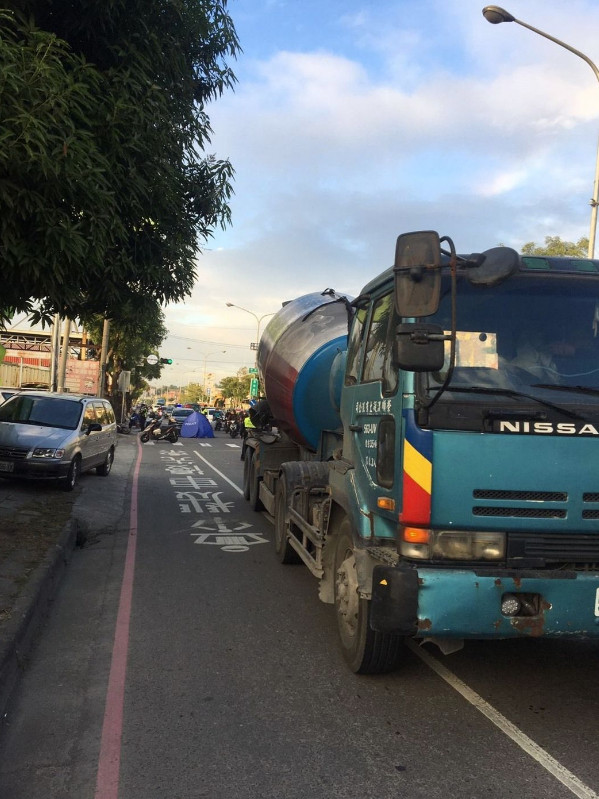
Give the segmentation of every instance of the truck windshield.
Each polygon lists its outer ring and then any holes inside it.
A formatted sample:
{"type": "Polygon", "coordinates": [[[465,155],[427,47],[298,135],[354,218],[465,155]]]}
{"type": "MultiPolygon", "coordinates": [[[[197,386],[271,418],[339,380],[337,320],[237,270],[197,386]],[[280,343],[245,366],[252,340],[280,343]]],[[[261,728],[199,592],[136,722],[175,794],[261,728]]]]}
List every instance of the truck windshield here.
{"type": "MultiPolygon", "coordinates": [[[[449,384],[438,402],[489,403],[496,391],[497,402],[503,404],[534,400],[564,406],[596,405],[599,388],[599,279],[579,274],[539,274],[519,273],[500,285],[492,288],[472,285],[462,277],[458,279],[456,365],[449,384]]],[[[436,393],[446,377],[449,365],[450,345],[445,342],[445,367],[439,372],[419,375],[419,390],[430,397],[436,393]]],[[[450,290],[447,282],[438,312],[426,320],[441,325],[446,332],[451,330],[450,290]]]]}

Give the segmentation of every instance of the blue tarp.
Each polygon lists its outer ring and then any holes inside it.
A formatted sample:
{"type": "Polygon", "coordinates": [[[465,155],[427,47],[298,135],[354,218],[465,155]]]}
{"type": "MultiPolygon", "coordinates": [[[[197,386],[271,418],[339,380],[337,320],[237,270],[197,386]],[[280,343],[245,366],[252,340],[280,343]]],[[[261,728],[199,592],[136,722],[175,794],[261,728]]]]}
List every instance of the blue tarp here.
{"type": "Polygon", "coordinates": [[[190,414],[183,423],[181,430],[181,437],[188,438],[196,437],[197,438],[214,438],[214,433],[207,417],[201,413],[195,412],[190,414]]]}

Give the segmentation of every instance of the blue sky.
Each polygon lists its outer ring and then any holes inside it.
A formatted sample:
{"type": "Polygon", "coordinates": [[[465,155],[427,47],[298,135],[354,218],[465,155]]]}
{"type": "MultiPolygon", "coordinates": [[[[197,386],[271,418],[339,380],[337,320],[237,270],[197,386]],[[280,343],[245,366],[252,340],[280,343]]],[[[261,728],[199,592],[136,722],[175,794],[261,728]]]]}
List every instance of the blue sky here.
{"type": "MultiPolygon", "coordinates": [[[[284,300],[329,287],[355,295],[365,283],[392,263],[396,236],[409,230],[434,229],[453,238],[460,252],[480,251],[503,243],[517,249],[530,240],[541,244],[549,234],[573,241],[588,234],[599,126],[599,82],[581,58],[514,23],[491,25],[483,19],[480,0],[318,0],[228,0],[243,51],[233,65],[238,85],[208,108],[214,133],[208,152],[230,159],[236,171],[232,226],[209,241],[198,261],[198,280],[191,299],[165,309],[170,335],[162,350],[176,362],[162,373],[169,382],[202,381],[204,366],[217,378],[254,363],[248,343],[256,337],[257,317],[276,311],[284,300]],[[226,308],[226,301],[246,309],[226,308]]],[[[599,63],[599,4],[594,0],[509,0],[504,7],[516,17],[564,41],[599,63]]]]}

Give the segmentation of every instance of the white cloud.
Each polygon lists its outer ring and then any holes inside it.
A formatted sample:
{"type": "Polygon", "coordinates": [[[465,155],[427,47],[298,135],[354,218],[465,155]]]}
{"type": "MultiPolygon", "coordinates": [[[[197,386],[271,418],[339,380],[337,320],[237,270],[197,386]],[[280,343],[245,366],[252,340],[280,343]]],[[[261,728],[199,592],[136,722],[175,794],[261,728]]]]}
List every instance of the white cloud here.
{"type": "MultiPolygon", "coordinates": [[[[259,315],[273,311],[284,299],[330,286],[356,293],[368,280],[391,263],[396,235],[409,229],[435,228],[453,237],[460,251],[485,249],[502,243],[519,248],[525,241],[542,241],[547,234],[573,239],[587,234],[599,119],[599,87],[588,66],[572,54],[515,24],[490,25],[482,18],[479,0],[403,0],[398,4],[381,0],[376,9],[349,0],[332,4],[338,15],[328,20],[326,3],[317,19],[301,18],[307,29],[303,48],[273,47],[267,59],[255,59],[251,45],[241,40],[247,55],[240,60],[237,91],[222,98],[209,109],[215,133],[210,151],[231,159],[236,171],[232,229],[217,234],[199,260],[198,282],[191,298],[181,307],[166,309],[167,321],[180,337],[186,330],[202,341],[238,343],[242,361],[253,324],[251,316],[225,307],[229,300],[259,315]],[[345,36],[343,44],[314,50],[309,26],[328,26],[345,36]]],[[[589,0],[574,0],[548,8],[543,0],[510,0],[512,14],[555,34],[592,55],[599,21],[599,6],[589,0]]]]}

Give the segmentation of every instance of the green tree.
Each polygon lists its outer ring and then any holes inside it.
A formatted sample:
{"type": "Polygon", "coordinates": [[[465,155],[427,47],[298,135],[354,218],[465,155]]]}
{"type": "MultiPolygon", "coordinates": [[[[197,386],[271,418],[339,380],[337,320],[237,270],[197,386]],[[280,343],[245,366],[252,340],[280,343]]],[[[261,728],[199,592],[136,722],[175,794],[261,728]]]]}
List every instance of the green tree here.
{"type": "MultiPolygon", "coordinates": [[[[127,406],[149,388],[148,380],[160,378],[162,366],[158,364],[151,366],[145,360],[148,354],[157,352],[168,332],[164,322],[164,313],[155,301],[152,313],[147,303],[145,317],[140,321],[129,318],[126,314],[115,322],[111,323],[108,343],[107,384],[107,394],[116,408],[120,407],[118,395],[118,377],[122,371],[131,371],[131,386],[127,406]]],[[[102,341],[103,325],[103,318],[98,316],[88,318],[85,326],[92,340],[98,344],[102,341]]]]}
{"type": "Polygon", "coordinates": [[[581,237],[577,242],[562,241],[559,236],[545,236],[545,246],[538,246],[533,242],[529,242],[523,245],[522,250],[523,255],[569,256],[578,257],[586,257],[588,253],[588,248],[589,242],[588,238],[581,237]]]}
{"type": "Polygon", "coordinates": [[[206,107],[236,81],[225,59],[235,57],[239,47],[233,23],[226,11],[226,0],[71,0],[67,3],[49,3],[45,0],[5,0],[0,15],[0,235],[4,287],[0,295],[0,319],[18,312],[32,313],[35,320],[56,313],[73,318],[98,314],[113,318],[125,304],[130,314],[142,319],[147,294],[161,304],[180,300],[189,294],[195,280],[194,261],[203,242],[219,227],[230,222],[231,164],[208,153],[211,130],[206,107]]]}
{"type": "Polygon", "coordinates": [[[237,405],[248,398],[251,378],[251,376],[245,367],[237,371],[236,376],[229,376],[222,379],[216,386],[225,400],[228,400],[237,405]]]}
{"type": "Polygon", "coordinates": [[[202,384],[191,382],[181,392],[180,399],[181,403],[199,403],[203,400],[204,394],[202,384]]]}

